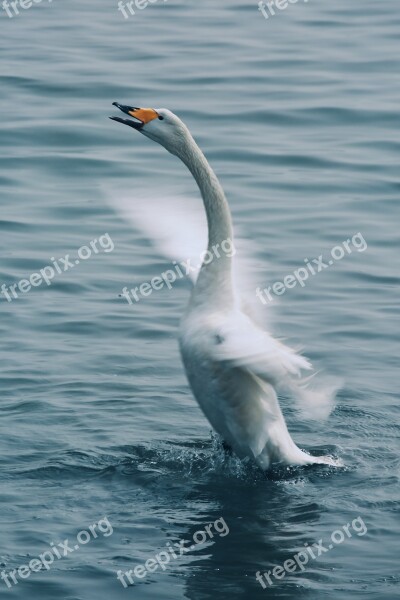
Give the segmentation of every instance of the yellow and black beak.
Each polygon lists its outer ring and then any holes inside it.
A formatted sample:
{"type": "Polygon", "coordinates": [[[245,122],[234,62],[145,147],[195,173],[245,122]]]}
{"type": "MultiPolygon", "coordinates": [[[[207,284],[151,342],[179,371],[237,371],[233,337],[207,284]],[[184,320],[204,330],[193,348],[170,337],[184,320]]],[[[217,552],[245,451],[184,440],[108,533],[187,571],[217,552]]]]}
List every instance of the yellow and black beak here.
{"type": "Polygon", "coordinates": [[[133,107],[122,105],[117,102],[113,102],[113,105],[120,109],[124,113],[134,118],[135,120],[128,119],[124,119],[119,117],[110,117],[110,119],[127,125],[135,129],[140,131],[143,126],[159,116],[157,112],[153,109],[149,108],[143,108],[133,107]]]}

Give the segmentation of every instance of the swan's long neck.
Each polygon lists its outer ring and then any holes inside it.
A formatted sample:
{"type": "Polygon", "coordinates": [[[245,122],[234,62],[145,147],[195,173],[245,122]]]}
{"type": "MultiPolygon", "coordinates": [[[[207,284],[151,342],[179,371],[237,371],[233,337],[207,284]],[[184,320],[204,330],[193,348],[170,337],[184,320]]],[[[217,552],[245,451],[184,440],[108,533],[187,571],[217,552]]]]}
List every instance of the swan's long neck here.
{"type": "Polygon", "coordinates": [[[233,250],[233,233],[230,209],[222,187],[218,179],[201,150],[190,134],[184,147],[179,153],[179,157],[189,169],[198,185],[202,196],[207,218],[208,230],[208,251],[207,256],[202,265],[193,294],[193,298],[201,297],[212,292],[214,303],[219,297],[227,306],[233,298],[232,273],[232,254],[223,251],[227,244],[233,250]]]}

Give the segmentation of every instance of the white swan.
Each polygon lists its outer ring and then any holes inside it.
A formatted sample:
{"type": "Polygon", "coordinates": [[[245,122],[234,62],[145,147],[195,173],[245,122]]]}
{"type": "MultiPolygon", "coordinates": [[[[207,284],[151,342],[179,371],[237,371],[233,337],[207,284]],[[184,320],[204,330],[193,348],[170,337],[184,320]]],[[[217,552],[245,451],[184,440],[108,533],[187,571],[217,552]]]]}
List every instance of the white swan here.
{"type": "MultiPolygon", "coordinates": [[[[303,465],[317,463],[338,464],[332,457],[313,457],[299,449],[290,436],[278,402],[276,390],[288,390],[304,398],[307,394],[318,400],[318,393],[306,390],[299,378],[302,369],[308,370],[312,367],[306,359],[258,327],[244,309],[232,277],[232,258],[222,253],[219,257],[201,267],[185,314],[181,322],[179,338],[182,358],[193,393],[209,422],[239,457],[251,457],[261,468],[266,469],[274,462],[290,465],[303,465]]],[[[233,239],[230,209],[219,181],[184,123],[169,110],[131,107],[114,102],[114,105],[134,119],[111,117],[115,121],[128,125],[164,147],[183,162],[191,172],[201,192],[208,222],[208,249],[212,254],[214,246],[220,247],[224,241],[233,239]]]]}

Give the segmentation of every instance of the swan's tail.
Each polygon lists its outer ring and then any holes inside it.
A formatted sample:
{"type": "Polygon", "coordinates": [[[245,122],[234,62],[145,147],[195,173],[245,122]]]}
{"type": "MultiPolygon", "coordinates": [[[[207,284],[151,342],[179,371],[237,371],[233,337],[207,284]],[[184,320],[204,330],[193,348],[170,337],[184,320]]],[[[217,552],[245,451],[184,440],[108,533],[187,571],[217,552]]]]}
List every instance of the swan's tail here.
{"type": "Polygon", "coordinates": [[[335,467],[343,466],[343,462],[339,459],[328,455],[326,456],[313,456],[300,449],[293,441],[289,436],[289,443],[280,447],[271,460],[271,454],[267,446],[260,455],[256,457],[256,461],[261,468],[265,470],[271,466],[271,463],[276,463],[289,466],[304,466],[318,464],[322,464],[335,467]]]}
{"type": "Polygon", "coordinates": [[[302,456],[302,462],[297,463],[301,465],[322,464],[337,467],[343,466],[343,462],[339,459],[328,455],[326,456],[321,456],[315,457],[308,454],[304,452],[299,449],[302,456]]]}

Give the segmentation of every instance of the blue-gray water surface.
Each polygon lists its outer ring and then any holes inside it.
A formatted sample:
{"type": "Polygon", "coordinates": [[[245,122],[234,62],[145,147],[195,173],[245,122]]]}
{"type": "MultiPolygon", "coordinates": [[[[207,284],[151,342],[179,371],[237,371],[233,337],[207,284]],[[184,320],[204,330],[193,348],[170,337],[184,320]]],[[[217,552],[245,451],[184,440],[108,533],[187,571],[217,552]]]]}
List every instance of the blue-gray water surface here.
{"type": "Polygon", "coordinates": [[[397,0],[303,0],[263,15],[255,1],[173,0],[153,2],[130,13],[126,2],[77,0],[23,1],[1,11],[1,154],[0,275],[1,344],[0,597],[19,600],[222,599],[394,600],[399,597],[399,423],[399,236],[400,14],[397,0]],[[290,431],[299,446],[313,453],[330,454],[344,463],[342,468],[277,469],[267,474],[224,453],[191,394],[179,356],[175,333],[191,289],[185,279],[129,305],[120,292],[150,280],[171,266],[146,236],[121,218],[109,203],[110,190],[128,189],[132,203],[141,203],[140,189],[156,198],[198,195],[191,176],[177,159],[133,130],[110,121],[113,100],[136,106],[169,107],[187,123],[221,180],[235,220],[253,253],[257,285],[264,289],[337,246],[359,234],[351,252],[260,308],[273,314],[273,331],[291,344],[301,346],[318,368],[342,381],[334,412],[323,422],[304,419],[285,401],[284,409],[290,431]],[[189,552],[170,556],[164,569],[151,558],[192,538],[202,541],[189,552]],[[48,282],[18,283],[56,261],[61,270],[48,282]],[[305,567],[286,562],[308,547],[321,556],[301,555],[305,567]],[[92,255],[75,264],[78,249],[87,246],[92,255]],[[47,552],[48,569],[31,561],[47,552]],[[68,253],[73,264],[65,272],[61,259],[68,253]],[[132,586],[123,573],[136,568],[132,586]],[[102,244],[95,253],[89,242],[101,239],[102,244]],[[215,535],[198,534],[211,524],[215,535]]]}

